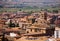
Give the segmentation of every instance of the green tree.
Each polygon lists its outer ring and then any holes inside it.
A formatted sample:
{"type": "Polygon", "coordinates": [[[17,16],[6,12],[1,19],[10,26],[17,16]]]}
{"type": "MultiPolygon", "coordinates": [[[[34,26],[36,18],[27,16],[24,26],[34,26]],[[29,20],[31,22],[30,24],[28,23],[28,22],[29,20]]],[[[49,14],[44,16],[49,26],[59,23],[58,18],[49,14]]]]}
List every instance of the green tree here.
{"type": "Polygon", "coordinates": [[[19,24],[18,23],[14,26],[19,27],[19,24]]]}
{"type": "Polygon", "coordinates": [[[33,12],[34,11],[30,11],[29,13],[28,11],[28,14],[32,14],[33,12]]]}
{"type": "Polygon", "coordinates": [[[11,20],[10,19],[9,27],[15,27],[15,24],[11,22],[13,21],[11,20]]]}
{"type": "Polygon", "coordinates": [[[21,9],[18,11],[23,11],[21,9]]]}

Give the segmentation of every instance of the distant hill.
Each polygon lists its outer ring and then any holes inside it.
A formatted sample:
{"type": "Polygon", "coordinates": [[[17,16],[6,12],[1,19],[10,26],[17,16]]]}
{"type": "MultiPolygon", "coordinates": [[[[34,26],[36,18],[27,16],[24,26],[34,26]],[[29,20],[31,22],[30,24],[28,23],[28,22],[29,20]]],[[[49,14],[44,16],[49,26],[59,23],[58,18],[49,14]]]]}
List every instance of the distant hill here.
{"type": "Polygon", "coordinates": [[[60,0],[0,0],[0,6],[3,7],[16,7],[14,8],[18,7],[22,7],[31,6],[31,7],[35,6],[39,7],[50,6],[55,6],[59,4],[60,4],[60,0]]]}

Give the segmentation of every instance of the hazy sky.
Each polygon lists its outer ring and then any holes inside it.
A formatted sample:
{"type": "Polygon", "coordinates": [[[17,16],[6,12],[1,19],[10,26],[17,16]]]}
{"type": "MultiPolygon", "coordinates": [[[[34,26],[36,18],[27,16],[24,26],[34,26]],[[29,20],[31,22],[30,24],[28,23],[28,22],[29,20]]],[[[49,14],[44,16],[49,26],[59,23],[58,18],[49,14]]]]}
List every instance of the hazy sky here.
{"type": "MultiPolygon", "coordinates": [[[[60,0],[15,0],[13,1],[16,1],[25,2],[23,1],[27,2],[60,2],[60,0]]],[[[10,1],[12,0],[7,0],[10,1]]],[[[2,0],[0,0],[0,1],[1,1],[2,0]]]]}
{"type": "Polygon", "coordinates": [[[31,2],[60,2],[60,0],[22,0],[20,1],[31,2]]]}
{"type": "MultiPolygon", "coordinates": [[[[5,0],[5,2],[7,2],[8,4],[12,4],[13,3],[14,4],[16,1],[17,3],[23,3],[23,2],[57,2],[60,3],[60,0],[7,0],[7,1],[5,0]],[[7,1],[8,1],[8,2],[7,1]],[[17,2],[18,1],[18,2],[17,2]]],[[[2,0],[0,0],[1,2],[2,0]]],[[[3,2],[4,3],[4,2],[3,2]]]]}

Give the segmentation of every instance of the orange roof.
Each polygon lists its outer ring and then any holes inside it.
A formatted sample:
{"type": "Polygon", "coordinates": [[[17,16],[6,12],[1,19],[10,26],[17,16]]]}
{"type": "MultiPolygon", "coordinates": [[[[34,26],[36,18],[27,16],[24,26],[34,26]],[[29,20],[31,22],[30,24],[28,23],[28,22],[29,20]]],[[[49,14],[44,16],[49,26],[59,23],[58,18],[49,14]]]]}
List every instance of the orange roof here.
{"type": "Polygon", "coordinates": [[[33,26],[41,28],[46,28],[50,26],[44,23],[43,24],[41,23],[35,23],[37,24],[33,24],[33,26]]]}
{"type": "Polygon", "coordinates": [[[32,16],[28,16],[29,19],[34,17],[32,16]]]}
{"type": "Polygon", "coordinates": [[[38,35],[43,34],[45,33],[37,32],[33,32],[35,33],[31,33],[23,34],[27,36],[30,35],[38,35]]]}
{"type": "Polygon", "coordinates": [[[27,19],[23,18],[21,18],[20,21],[27,21],[27,19]]]}
{"type": "Polygon", "coordinates": [[[38,29],[36,28],[41,29],[45,29],[47,28],[39,27],[32,26],[27,28],[34,29],[38,29]]]}
{"type": "Polygon", "coordinates": [[[19,31],[21,30],[17,28],[13,29],[15,28],[11,29],[13,28],[8,28],[4,30],[6,31],[4,32],[12,32],[19,31]]]}

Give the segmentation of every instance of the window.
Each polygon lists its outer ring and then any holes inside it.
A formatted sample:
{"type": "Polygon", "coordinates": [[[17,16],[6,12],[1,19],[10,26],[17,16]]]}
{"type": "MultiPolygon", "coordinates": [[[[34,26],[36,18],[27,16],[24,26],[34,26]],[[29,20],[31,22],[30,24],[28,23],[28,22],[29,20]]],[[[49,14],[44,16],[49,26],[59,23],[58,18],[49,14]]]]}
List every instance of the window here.
{"type": "Polygon", "coordinates": [[[29,31],[26,32],[29,33],[29,31]]]}
{"type": "Polygon", "coordinates": [[[35,32],[39,32],[42,31],[38,28],[39,29],[35,29],[35,32]]]}
{"type": "Polygon", "coordinates": [[[42,30],[38,29],[36,30],[39,32],[42,30]]]}
{"type": "Polygon", "coordinates": [[[35,33],[36,32],[39,30],[35,29],[35,33]]]}
{"type": "Polygon", "coordinates": [[[32,33],[32,28],[31,31],[32,33]]]}
{"type": "Polygon", "coordinates": [[[44,23],[46,23],[45,20],[44,23]]]}
{"type": "Polygon", "coordinates": [[[42,24],[42,21],[41,22],[42,24]]]}
{"type": "Polygon", "coordinates": [[[43,15],[42,17],[44,17],[43,15]]]}

